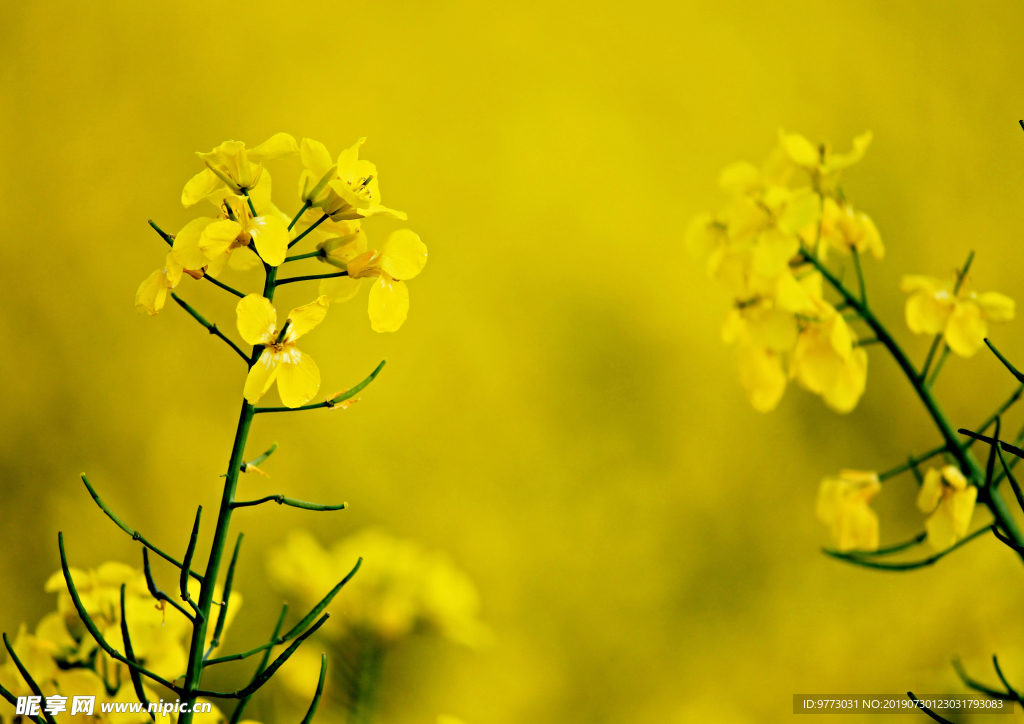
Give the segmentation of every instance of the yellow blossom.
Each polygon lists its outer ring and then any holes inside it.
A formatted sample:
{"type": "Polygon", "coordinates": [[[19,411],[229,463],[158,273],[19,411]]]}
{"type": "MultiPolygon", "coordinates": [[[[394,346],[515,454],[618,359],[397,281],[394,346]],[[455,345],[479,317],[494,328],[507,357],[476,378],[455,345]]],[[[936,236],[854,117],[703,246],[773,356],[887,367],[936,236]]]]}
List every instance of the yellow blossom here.
{"type": "Polygon", "coordinates": [[[723,327],[722,334],[724,342],[737,345],[736,358],[741,384],[744,388],[753,407],[760,412],[766,412],[775,408],[781,399],[787,383],[783,354],[790,351],[797,338],[797,327],[795,315],[775,306],[768,300],[761,300],[731,311],[723,327]]]}
{"type": "Polygon", "coordinates": [[[188,208],[223,187],[236,194],[241,193],[243,189],[250,190],[258,187],[264,172],[262,162],[294,155],[298,150],[294,137],[286,133],[279,133],[252,149],[246,149],[244,142],[227,140],[208,153],[196,152],[208,167],[200,172],[187,183],[182,192],[182,204],[188,208]]]}
{"type": "Polygon", "coordinates": [[[901,282],[901,290],[909,295],[905,309],[907,325],[916,334],[942,335],[951,350],[962,357],[971,357],[981,348],[988,333],[988,322],[1004,322],[1012,320],[1015,315],[1015,301],[1004,295],[994,292],[978,293],[972,290],[965,280],[957,290],[955,280],[945,281],[922,275],[905,275],[901,282]]]}
{"type": "Polygon", "coordinates": [[[816,318],[808,322],[800,332],[793,352],[791,376],[797,379],[810,391],[820,395],[830,407],[841,413],[849,412],[856,406],[865,389],[868,358],[866,350],[856,344],[857,336],[843,318],[830,304],[822,303],[821,310],[816,318]]]}
{"type": "Polygon", "coordinates": [[[864,550],[876,550],[878,546],[878,517],[868,504],[881,489],[877,473],[851,470],[842,470],[837,478],[825,478],[820,485],[816,508],[816,514],[819,520],[830,527],[832,537],[839,551],[864,550]]]}
{"type": "Polygon", "coordinates": [[[978,491],[976,487],[971,485],[959,469],[951,465],[947,465],[940,469],[931,468],[926,472],[917,500],[917,505],[921,512],[930,515],[925,524],[929,542],[935,550],[944,550],[966,535],[972,518],[978,491]]]}
{"type": "Polygon", "coordinates": [[[317,326],[326,315],[329,303],[325,295],[312,302],[294,309],[288,314],[286,335],[281,338],[277,328],[277,311],[269,300],[255,293],[242,298],[237,305],[238,329],[243,339],[250,344],[266,346],[261,355],[249,371],[244,388],[244,395],[249,404],[256,404],[277,380],[280,398],[285,406],[293,408],[303,405],[315,396],[320,387],[320,372],[313,360],[295,346],[296,340],[317,326]]]}
{"type": "Polygon", "coordinates": [[[405,220],[407,214],[382,206],[376,166],[371,162],[358,158],[359,147],[366,141],[362,137],[351,147],[341,152],[336,163],[332,164],[330,155],[323,143],[310,139],[303,139],[299,155],[305,168],[300,178],[300,198],[336,221],[366,218],[378,214],[382,214],[405,220]]]}
{"type": "Polygon", "coordinates": [[[144,312],[154,316],[164,307],[169,290],[174,289],[180,281],[183,273],[183,266],[176,260],[173,251],[168,253],[163,267],[152,272],[140,285],[136,293],[135,301],[136,309],[140,314],[144,312]]]}
{"type": "MultiPolygon", "coordinates": [[[[427,261],[427,248],[415,233],[406,228],[391,233],[380,248],[362,253],[346,262],[348,277],[356,282],[363,278],[376,278],[369,292],[368,309],[372,330],[379,332],[393,332],[399,329],[407,317],[409,306],[409,295],[404,280],[413,278],[422,270],[427,261]]],[[[348,282],[343,285],[322,283],[320,293],[327,295],[334,301],[343,301],[353,296],[352,286],[348,282]]],[[[352,245],[349,252],[358,248],[359,238],[348,241],[345,246],[352,245]]],[[[338,255],[339,260],[345,256],[347,253],[338,255]]]]}
{"type": "MultiPolygon", "coordinates": [[[[338,230],[341,235],[328,238],[318,243],[316,247],[320,254],[320,260],[343,270],[347,270],[349,262],[366,252],[366,235],[359,227],[359,221],[340,222],[338,230]]],[[[326,295],[331,302],[343,302],[353,298],[360,288],[361,280],[350,276],[343,276],[321,280],[319,287],[319,294],[326,295]]]]}
{"type": "Polygon", "coordinates": [[[202,217],[189,223],[175,236],[173,249],[176,259],[185,269],[196,270],[208,267],[208,272],[216,275],[226,262],[234,268],[244,270],[260,264],[259,259],[272,266],[278,266],[284,261],[290,239],[287,224],[267,200],[264,207],[268,211],[264,215],[254,216],[246,199],[221,189],[211,194],[210,199],[222,210],[219,218],[202,217]],[[251,252],[250,243],[254,246],[259,258],[251,252]]]}
{"type": "Polygon", "coordinates": [[[824,200],[820,226],[820,241],[818,224],[814,223],[805,226],[801,233],[805,244],[810,248],[818,241],[818,254],[820,258],[825,259],[829,250],[834,248],[846,253],[856,250],[860,254],[870,253],[875,259],[882,259],[884,255],[884,246],[876,226],[867,214],[856,210],[848,203],[827,196],[824,200]]]}
{"type": "Polygon", "coordinates": [[[862,159],[873,138],[872,132],[866,132],[854,138],[852,149],[846,153],[836,153],[829,144],[824,143],[816,146],[803,136],[796,133],[790,133],[780,130],[779,135],[780,146],[791,161],[809,173],[816,188],[821,192],[828,194],[832,193],[839,173],[862,159]]]}

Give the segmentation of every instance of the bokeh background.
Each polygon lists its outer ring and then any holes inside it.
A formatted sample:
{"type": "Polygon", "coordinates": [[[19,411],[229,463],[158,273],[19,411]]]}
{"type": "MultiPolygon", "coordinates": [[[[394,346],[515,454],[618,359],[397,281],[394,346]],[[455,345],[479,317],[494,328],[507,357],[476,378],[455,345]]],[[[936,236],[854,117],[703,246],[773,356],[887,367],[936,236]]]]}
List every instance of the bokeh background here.
{"type": "MultiPolygon", "coordinates": [[[[281,598],[266,585],[264,559],[292,528],[308,527],[326,544],[372,524],[446,553],[477,582],[494,643],[474,652],[426,636],[412,640],[388,663],[382,722],[431,722],[442,711],[476,724],[744,722],[789,720],[793,693],[961,693],[948,662],[955,655],[988,680],[987,657],[998,651],[1011,678],[1024,683],[1023,570],[1006,549],[986,538],[929,569],[906,575],[871,574],[824,558],[825,530],[812,519],[817,482],[842,467],[885,468],[937,438],[892,362],[872,347],[868,390],[856,412],[840,417],[794,387],[770,416],[750,409],[718,332],[729,301],[687,258],[682,239],[690,216],[720,203],[716,173],[728,162],[766,156],[780,126],[846,147],[855,133],[873,129],[876,142],[844,186],[881,229],[889,256],[868,269],[873,303],[920,359],[926,346],[902,325],[901,272],[947,274],[975,249],[974,282],[1021,299],[1020,231],[1024,224],[1024,135],[1020,131],[1023,7],[1007,2],[467,2],[7,3],[0,29],[0,339],[0,500],[0,623],[9,632],[53,609],[42,583],[58,566],[55,531],[64,529],[76,565],[138,560],[138,549],[94,508],[76,476],[85,469],[123,516],[153,539],[182,550],[196,501],[213,505],[236,421],[243,376],[232,356],[173,305],[155,319],[135,315],[132,293],[167,251],[145,220],[176,230],[193,216],[178,203],[182,184],[200,168],[194,154],[230,137],[256,144],[278,130],[322,140],[334,153],[365,134],[365,155],[380,166],[385,203],[404,210],[431,250],[427,270],[411,283],[412,314],[398,335],[370,332],[363,296],[332,313],[303,347],[320,363],[326,391],[348,387],[386,357],[389,365],[358,406],[346,412],[259,418],[250,450],[279,442],[269,481],[245,480],[252,492],[351,502],[351,510],[328,517],[280,508],[247,510],[236,517],[249,534],[236,586],[247,595],[229,646],[262,638],[281,598]]],[[[1011,379],[985,354],[969,362],[950,360],[938,391],[955,425],[978,422],[1011,388],[1011,379]]],[[[899,479],[878,496],[884,542],[919,531],[910,479],[899,479]]],[[[179,290],[212,320],[233,328],[233,298],[187,278],[179,290]]],[[[276,201],[288,212],[296,210],[297,161],[273,165],[276,201]]],[[[1007,354],[1024,359],[1019,322],[994,333],[1007,354]]],[[[291,287],[278,294],[284,308],[314,294],[291,287]]],[[[367,223],[372,239],[394,227],[367,223]]]]}

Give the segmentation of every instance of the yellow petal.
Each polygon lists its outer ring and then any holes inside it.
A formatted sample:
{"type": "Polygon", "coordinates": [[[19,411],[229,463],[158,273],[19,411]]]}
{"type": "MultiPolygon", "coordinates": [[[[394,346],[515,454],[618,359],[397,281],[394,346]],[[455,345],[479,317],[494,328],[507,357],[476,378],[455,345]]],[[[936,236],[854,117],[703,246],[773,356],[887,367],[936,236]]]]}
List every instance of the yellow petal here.
{"type": "MultiPolygon", "coordinates": [[[[947,324],[952,308],[952,302],[947,295],[940,298],[930,291],[925,289],[916,290],[908,299],[905,308],[905,316],[908,327],[916,334],[937,334],[943,331],[947,324]]],[[[903,280],[907,282],[907,276],[903,280]]]]}
{"type": "Polygon", "coordinates": [[[251,220],[248,230],[251,235],[257,251],[264,261],[271,266],[279,266],[284,260],[287,254],[289,239],[287,224],[279,217],[270,215],[256,217],[251,220]]]}
{"type": "Polygon", "coordinates": [[[752,254],[752,267],[755,272],[769,278],[773,278],[787,270],[789,261],[799,250],[800,242],[797,236],[784,233],[777,229],[770,229],[758,235],[752,254]]]}
{"type": "Polygon", "coordinates": [[[270,343],[274,341],[276,330],[277,312],[270,301],[258,294],[250,294],[239,301],[236,310],[239,333],[246,342],[253,345],[270,343]]]}
{"type": "Polygon", "coordinates": [[[338,168],[339,175],[355,176],[357,168],[359,147],[367,140],[364,136],[358,140],[354,145],[342,151],[339,155],[337,164],[338,168]]]}
{"type": "Polygon", "coordinates": [[[152,272],[138,287],[135,297],[135,304],[138,314],[147,313],[152,316],[157,314],[164,305],[167,291],[167,287],[165,283],[165,270],[161,268],[152,272]]]}
{"type": "Polygon", "coordinates": [[[988,292],[978,295],[977,302],[981,308],[984,316],[986,320],[994,322],[1006,322],[1015,318],[1015,304],[1014,300],[1002,294],[995,292],[988,292]]]}
{"type": "Polygon", "coordinates": [[[807,285],[796,279],[792,273],[787,269],[779,277],[776,283],[775,294],[775,301],[779,308],[795,314],[800,313],[810,314],[814,312],[816,308],[814,300],[807,285]]]}
{"type": "Polygon", "coordinates": [[[987,335],[987,325],[982,315],[981,309],[976,303],[968,302],[958,302],[948,320],[944,333],[944,339],[952,351],[962,357],[971,357],[984,345],[984,339],[987,335]]]}
{"type": "Polygon", "coordinates": [[[242,231],[241,225],[235,221],[225,219],[223,220],[215,221],[206,226],[199,240],[198,245],[207,259],[212,259],[225,253],[242,231]]]}
{"type": "Polygon", "coordinates": [[[310,172],[312,186],[319,182],[320,178],[330,169],[333,164],[329,153],[323,143],[307,138],[303,138],[300,148],[300,159],[302,163],[310,172]]]}
{"type": "Polygon", "coordinates": [[[919,291],[925,291],[933,293],[944,287],[943,282],[935,278],[923,275],[903,275],[900,284],[900,290],[905,293],[911,293],[919,291]]]}
{"type": "Polygon", "coordinates": [[[832,326],[830,336],[830,341],[833,349],[840,358],[844,360],[848,358],[853,348],[853,335],[851,330],[844,318],[840,315],[836,314],[832,320],[832,326]]]}
{"type": "Polygon", "coordinates": [[[828,170],[839,170],[850,166],[860,161],[864,155],[873,138],[872,132],[868,131],[854,138],[852,148],[847,154],[832,154],[828,164],[828,170]]]}
{"type": "Polygon", "coordinates": [[[780,130],[780,145],[792,161],[799,165],[807,167],[816,167],[820,162],[820,151],[802,135],[795,133],[788,134],[780,130]]]}
{"type": "Polygon", "coordinates": [[[202,200],[216,189],[223,185],[219,178],[208,168],[201,171],[188,181],[183,190],[181,200],[183,206],[187,208],[202,200]]]}
{"type": "Polygon", "coordinates": [[[346,276],[327,279],[322,280],[319,285],[318,294],[326,297],[329,302],[344,302],[350,300],[358,293],[362,279],[355,279],[346,276]]]}
{"type": "Polygon", "coordinates": [[[404,282],[390,279],[387,275],[382,274],[372,286],[369,294],[368,309],[372,329],[377,332],[393,332],[398,330],[407,318],[409,303],[408,289],[404,282]]]}
{"type": "Polygon", "coordinates": [[[925,473],[924,480],[917,497],[917,507],[923,513],[931,513],[936,509],[942,497],[943,487],[942,478],[942,474],[938,469],[930,468],[925,473]]]}
{"type": "Polygon", "coordinates": [[[952,523],[952,529],[957,539],[963,538],[968,531],[975,507],[978,490],[974,485],[946,496],[946,503],[952,523]]]}
{"type": "Polygon", "coordinates": [[[210,261],[199,246],[199,242],[205,229],[216,220],[211,218],[202,217],[191,221],[176,234],[173,243],[172,250],[177,260],[185,269],[198,270],[206,266],[210,261]]]}
{"type": "Polygon", "coordinates": [[[760,412],[767,412],[773,410],[782,398],[787,382],[780,356],[765,348],[747,344],[737,348],[737,365],[741,384],[745,390],[754,409],[760,412]]]}
{"type": "Polygon", "coordinates": [[[949,486],[956,490],[960,491],[966,489],[968,485],[968,481],[959,468],[952,465],[947,465],[942,468],[941,473],[942,477],[949,486]]]}
{"type": "Polygon", "coordinates": [[[284,405],[291,408],[295,408],[307,403],[317,394],[320,384],[320,373],[318,368],[310,357],[294,347],[290,347],[283,353],[277,378],[279,394],[284,405]]]}
{"type": "Polygon", "coordinates": [[[801,229],[809,225],[816,225],[820,217],[822,201],[820,196],[807,187],[794,192],[778,222],[781,230],[789,234],[795,234],[801,229]]]}
{"type": "MultiPolygon", "coordinates": [[[[232,269],[240,271],[247,271],[261,266],[261,260],[250,247],[246,246],[235,249],[228,257],[228,263],[232,269]]],[[[211,267],[207,270],[210,274],[216,276],[217,272],[213,270],[212,262],[211,267]]]]}
{"type": "Polygon", "coordinates": [[[249,197],[256,211],[256,215],[271,216],[271,210],[275,208],[272,201],[272,180],[270,174],[265,168],[261,174],[258,182],[249,191],[249,197]]]}
{"type": "Polygon", "coordinates": [[[382,246],[380,251],[381,257],[381,268],[396,280],[407,280],[416,276],[424,267],[427,261],[427,248],[418,235],[407,229],[402,229],[391,233],[382,246]]]}
{"type": "Polygon", "coordinates": [[[250,159],[256,162],[268,160],[273,160],[293,155],[299,151],[298,147],[294,137],[286,133],[277,133],[269,139],[247,152],[250,159]]]}
{"type": "Polygon", "coordinates": [[[293,309],[287,317],[291,322],[287,336],[287,341],[293,341],[307,333],[317,326],[325,318],[329,305],[329,300],[324,296],[320,296],[317,300],[293,309]]]}
{"type": "Polygon", "coordinates": [[[866,350],[862,348],[854,348],[848,358],[839,368],[839,372],[832,387],[823,392],[823,399],[831,408],[840,413],[848,413],[855,408],[864,392],[866,385],[866,381],[868,357],[866,350]]]}
{"type": "Polygon", "coordinates": [[[738,194],[748,193],[755,189],[759,183],[761,174],[757,167],[748,162],[736,162],[723,169],[719,177],[719,184],[722,189],[738,194]]]}
{"type": "Polygon", "coordinates": [[[281,365],[281,354],[271,349],[265,349],[256,363],[251,367],[247,376],[243,393],[246,400],[254,406],[267,391],[278,376],[281,365]]]}

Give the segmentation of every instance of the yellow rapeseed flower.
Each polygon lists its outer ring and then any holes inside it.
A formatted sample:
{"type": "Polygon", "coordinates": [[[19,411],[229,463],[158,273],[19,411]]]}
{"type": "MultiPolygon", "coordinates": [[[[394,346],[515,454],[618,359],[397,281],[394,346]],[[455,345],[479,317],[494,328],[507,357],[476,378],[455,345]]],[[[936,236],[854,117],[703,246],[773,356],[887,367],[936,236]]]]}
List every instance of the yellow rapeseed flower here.
{"type": "Polygon", "coordinates": [[[207,167],[191,179],[183,189],[181,200],[186,209],[219,189],[225,188],[238,195],[243,189],[250,190],[259,187],[264,171],[262,162],[294,155],[298,150],[294,137],[286,133],[279,133],[252,149],[246,149],[244,142],[227,140],[208,153],[197,152],[198,156],[206,163],[207,167]]]}
{"type": "MultiPolygon", "coordinates": [[[[427,248],[415,233],[406,228],[391,233],[380,248],[362,253],[346,262],[348,277],[357,282],[363,278],[376,278],[369,292],[368,311],[372,329],[378,332],[392,332],[399,329],[407,317],[409,306],[409,293],[404,281],[418,275],[427,262],[427,248]]],[[[321,294],[333,294],[333,300],[342,301],[351,297],[354,293],[350,284],[339,286],[321,284],[321,294]]],[[[359,238],[347,242],[358,246],[359,238]]],[[[343,258],[344,254],[339,254],[338,259],[343,258]]]]}
{"type": "Polygon", "coordinates": [[[837,478],[825,478],[820,485],[816,508],[816,514],[819,520],[829,526],[833,540],[840,551],[863,550],[871,551],[878,549],[879,529],[878,516],[868,505],[882,488],[876,473],[866,471],[842,470],[837,478]]]}
{"type": "Polygon", "coordinates": [[[866,350],[856,345],[857,337],[842,316],[830,305],[823,303],[817,318],[807,323],[800,332],[792,356],[791,376],[797,379],[809,390],[822,396],[826,403],[836,411],[843,413],[853,410],[865,390],[868,358],[866,350]]]}
{"type": "Polygon", "coordinates": [[[846,253],[856,250],[860,254],[870,253],[875,259],[883,259],[885,250],[880,235],[872,219],[866,214],[856,210],[847,202],[824,197],[819,236],[819,226],[816,222],[805,226],[801,233],[805,245],[812,249],[819,238],[818,253],[820,258],[825,259],[830,249],[836,249],[846,253]]]}
{"type": "Polygon", "coordinates": [[[834,192],[839,173],[862,159],[874,135],[870,132],[866,132],[854,138],[852,149],[846,153],[837,153],[827,144],[823,143],[816,146],[799,133],[790,133],[780,130],[779,135],[780,146],[791,161],[809,174],[816,189],[821,193],[830,194],[834,192]]]}
{"type": "Polygon", "coordinates": [[[337,162],[332,164],[330,155],[323,143],[310,139],[303,139],[299,155],[305,168],[300,178],[300,199],[327,214],[333,221],[359,219],[380,214],[403,220],[407,218],[404,212],[394,210],[382,205],[376,166],[367,160],[358,158],[359,147],[367,140],[361,137],[353,146],[339,153],[337,162]]]}
{"type": "Polygon", "coordinates": [[[248,246],[253,245],[263,261],[272,266],[277,266],[284,262],[290,239],[287,224],[268,200],[265,206],[266,214],[253,216],[246,198],[221,190],[210,194],[210,200],[219,205],[221,213],[219,218],[201,217],[189,223],[175,236],[173,250],[177,260],[185,269],[196,270],[208,267],[209,273],[216,275],[226,262],[234,268],[244,270],[260,264],[248,246]]]}
{"type": "Polygon", "coordinates": [[[955,280],[943,280],[921,275],[905,275],[901,282],[901,290],[909,295],[905,310],[907,324],[913,333],[934,335],[941,334],[951,350],[962,357],[971,357],[981,348],[988,333],[988,322],[1004,322],[1012,320],[1015,315],[1015,301],[997,292],[976,293],[965,280],[954,295],[955,280]]]}
{"type": "Polygon", "coordinates": [[[177,286],[183,276],[183,267],[176,259],[173,251],[167,254],[164,266],[151,273],[140,285],[136,293],[135,300],[136,308],[139,313],[157,314],[164,307],[169,290],[177,286]]]}
{"type": "Polygon", "coordinates": [[[724,342],[736,345],[736,359],[741,383],[753,407],[760,412],[768,412],[777,406],[783,395],[787,382],[783,355],[791,350],[797,338],[797,322],[793,314],[777,307],[769,300],[764,299],[731,311],[723,327],[722,334],[724,342]]]}
{"type": "Polygon", "coordinates": [[[266,346],[261,355],[249,371],[244,388],[244,395],[249,404],[256,404],[277,380],[280,398],[285,406],[295,408],[307,403],[316,395],[320,385],[320,372],[313,360],[294,345],[297,339],[317,326],[326,315],[329,303],[323,295],[313,302],[293,309],[288,315],[285,336],[281,339],[277,327],[277,311],[269,300],[257,294],[251,294],[240,300],[237,306],[238,328],[243,339],[250,344],[266,346]]]}
{"type": "Polygon", "coordinates": [[[935,550],[944,550],[965,536],[972,518],[978,491],[955,466],[947,465],[940,469],[930,468],[926,473],[917,500],[917,504],[922,513],[931,514],[925,524],[929,542],[935,550]]]}

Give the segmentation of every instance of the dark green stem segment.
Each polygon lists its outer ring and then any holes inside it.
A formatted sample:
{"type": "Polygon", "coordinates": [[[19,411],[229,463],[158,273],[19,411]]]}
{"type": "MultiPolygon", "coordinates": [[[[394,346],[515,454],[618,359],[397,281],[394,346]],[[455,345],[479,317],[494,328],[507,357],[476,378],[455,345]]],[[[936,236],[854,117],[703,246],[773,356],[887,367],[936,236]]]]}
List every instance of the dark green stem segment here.
{"type": "Polygon", "coordinates": [[[314,275],[310,275],[284,278],[277,283],[280,285],[303,281],[316,280],[349,276],[347,271],[343,271],[341,272],[329,273],[314,275]]]}
{"type": "MultiPolygon", "coordinates": [[[[9,641],[7,633],[2,633],[3,642],[8,653],[22,677],[28,684],[34,695],[43,699],[43,694],[37,682],[33,679],[31,675],[20,660],[9,641]]],[[[43,710],[43,715],[48,724],[56,724],[52,716],[43,710]]]]}
{"type": "Polygon", "coordinates": [[[302,724],[311,724],[317,709],[324,689],[327,665],[326,654],[321,654],[321,666],[317,688],[309,708],[301,723],[302,724]]]}
{"type": "MultiPolygon", "coordinates": [[[[126,585],[122,584],[120,590],[121,632],[127,658],[133,661],[137,661],[130,638],[126,614],[125,597],[125,593],[126,585]]],[[[136,668],[129,667],[129,674],[137,697],[147,710],[149,710],[149,703],[146,697],[142,683],[141,676],[136,668]]],[[[151,720],[155,721],[155,717],[154,713],[150,711],[151,720]]]]}
{"type": "Polygon", "coordinates": [[[332,505],[316,504],[287,497],[281,494],[267,496],[263,498],[249,501],[237,501],[232,504],[234,508],[238,508],[255,506],[269,502],[275,502],[279,504],[314,511],[335,511],[347,508],[347,503],[332,505]]]}
{"type": "MultiPolygon", "coordinates": [[[[254,407],[248,401],[243,400],[230,456],[210,554],[199,599],[196,619],[193,628],[182,695],[184,703],[189,703],[188,711],[179,715],[179,724],[191,724],[193,716],[192,705],[199,694],[204,664],[205,643],[216,582],[227,543],[235,494],[249,432],[254,415],[254,407]]],[[[276,286],[277,268],[265,264],[266,275],[263,296],[272,302],[276,286]]],[[[263,345],[255,345],[248,362],[250,369],[258,360],[264,349],[263,345]]]]}
{"type": "Polygon", "coordinates": [[[230,346],[244,361],[248,363],[249,358],[232,340],[222,333],[215,323],[211,323],[207,320],[197,311],[173,292],[172,291],[171,296],[173,300],[187,312],[211,334],[217,336],[230,346]]]}
{"type": "Polygon", "coordinates": [[[996,488],[984,486],[984,473],[977,461],[968,449],[961,444],[954,429],[932,395],[930,389],[901,348],[875,316],[873,312],[854,295],[815,257],[804,252],[804,257],[840,295],[845,303],[857,312],[891,354],[914,388],[944,440],[946,449],[957,461],[962,471],[979,489],[979,499],[990,509],[998,524],[1014,542],[1024,546],[1024,538],[1005,502],[996,488]]]}
{"type": "Polygon", "coordinates": [[[995,529],[995,526],[985,526],[957,542],[948,548],[924,559],[914,561],[893,563],[881,562],[865,558],[862,554],[846,553],[823,548],[824,553],[829,556],[858,566],[886,571],[906,571],[926,567],[932,565],[950,553],[967,544],[976,538],[995,529]]]}
{"type": "MultiPolygon", "coordinates": [[[[139,532],[129,526],[111,509],[102,500],[90,483],[85,473],[79,475],[91,496],[103,512],[121,529],[135,540],[141,542],[145,549],[151,550],[165,560],[180,569],[183,567],[181,563],[152,544],[139,532]]],[[[189,571],[189,575],[201,582],[204,578],[193,571],[189,571]]]]}
{"type": "Polygon", "coordinates": [[[314,222],[311,226],[289,243],[288,248],[292,248],[307,235],[317,228],[321,224],[330,217],[325,213],[321,218],[314,222]]]}

